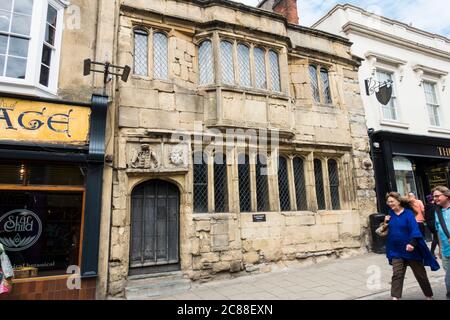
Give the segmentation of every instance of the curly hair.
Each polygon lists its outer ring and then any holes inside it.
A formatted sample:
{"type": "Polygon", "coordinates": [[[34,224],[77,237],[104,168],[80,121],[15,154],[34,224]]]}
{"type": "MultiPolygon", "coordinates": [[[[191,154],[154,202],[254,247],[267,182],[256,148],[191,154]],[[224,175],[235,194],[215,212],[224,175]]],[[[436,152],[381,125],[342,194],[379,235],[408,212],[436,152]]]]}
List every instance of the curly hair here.
{"type": "Polygon", "coordinates": [[[400,205],[404,208],[411,208],[410,200],[406,198],[401,196],[400,193],[396,192],[389,192],[386,196],[386,202],[390,196],[391,197],[400,202],[400,205]]]}

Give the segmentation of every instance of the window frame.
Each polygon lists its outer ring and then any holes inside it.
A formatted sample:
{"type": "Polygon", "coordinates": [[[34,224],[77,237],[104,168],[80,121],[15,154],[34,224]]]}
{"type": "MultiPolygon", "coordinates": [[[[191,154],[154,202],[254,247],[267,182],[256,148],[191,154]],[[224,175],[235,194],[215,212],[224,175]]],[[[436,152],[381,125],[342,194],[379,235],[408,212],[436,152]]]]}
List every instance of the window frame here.
{"type": "Polygon", "coordinates": [[[427,78],[423,78],[423,85],[422,83],[424,98],[425,96],[425,102],[426,110],[428,117],[428,125],[432,127],[438,128],[442,128],[443,126],[443,119],[441,106],[440,97],[438,93],[439,89],[438,82],[432,80],[427,78]],[[437,104],[432,104],[427,101],[427,96],[425,92],[425,84],[429,84],[433,87],[434,91],[435,99],[437,104]],[[437,107],[438,124],[432,124],[430,120],[430,116],[429,105],[432,105],[433,107],[437,107]]]}
{"type": "Polygon", "coordinates": [[[152,61],[151,68],[151,78],[155,80],[166,80],[166,81],[170,79],[170,61],[169,57],[170,45],[169,36],[167,32],[161,29],[152,28],[151,31],[151,43],[152,41],[151,48],[152,61]],[[156,77],[155,72],[155,58],[156,60],[155,53],[155,34],[160,34],[164,35],[166,39],[167,49],[166,55],[167,65],[167,77],[165,78],[160,77],[156,77]]]}
{"type": "Polygon", "coordinates": [[[145,77],[149,77],[150,61],[149,53],[149,49],[150,43],[149,45],[150,35],[150,30],[144,27],[140,26],[136,26],[134,27],[133,28],[133,75],[136,76],[145,77]],[[136,49],[136,33],[141,31],[143,36],[144,32],[147,38],[147,49],[146,74],[144,75],[136,73],[136,53],[135,55],[136,49]]]}
{"type": "Polygon", "coordinates": [[[333,95],[332,82],[333,78],[331,76],[332,69],[332,65],[327,64],[314,61],[309,61],[308,66],[308,76],[312,100],[313,104],[327,106],[332,106],[335,104],[333,99],[333,95]],[[319,101],[314,97],[312,84],[311,79],[311,73],[310,68],[315,67],[315,77],[317,81],[317,85],[318,95],[319,101]],[[326,101],[325,96],[325,90],[322,75],[322,70],[327,70],[328,86],[328,90],[330,101],[326,101]]]}
{"type": "MultiPolygon", "coordinates": [[[[52,98],[57,96],[59,76],[61,51],[62,47],[62,37],[64,21],[64,10],[68,5],[59,0],[34,0],[31,19],[31,25],[27,60],[26,73],[25,79],[17,79],[4,76],[0,76],[0,90],[22,94],[29,94],[52,98]],[[52,49],[52,53],[49,77],[49,86],[40,85],[40,77],[42,62],[42,56],[45,39],[45,33],[47,22],[47,13],[49,5],[56,9],[57,13],[57,18],[55,38],[55,43],[52,49]]],[[[6,35],[10,33],[1,33],[6,35]]]]}
{"type": "Polygon", "coordinates": [[[208,86],[215,85],[216,81],[216,75],[218,70],[216,70],[215,61],[216,59],[214,55],[214,42],[212,38],[208,37],[202,39],[196,43],[197,58],[198,78],[198,86],[208,86]],[[212,81],[207,83],[202,83],[201,81],[200,62],[201,64],[200,57],[200,51],[201,47],[205,42],[209,42],[210,43],[211,53],[210,57],[211,61],[211,67],[212,81]]]}
{"type": "Polygon", "coordinates": [[[395,119],[388,119],[384,117],[383,107],[387,107],[377,101],[377,103],[380,107],[379,109],[381,122],[382,121],[400,122],[401,120],[401,115],[399,102],[397,94],[396,76],[396,72],[387,68],[382,68],[384,67],[377,66],[375,72],[376,78],[378,82],[378,72],[379,72],[390,75],[390,77],[393,83],[392,84],[393,87],[392,94],[390,101],[391,102],[393,103],[393,107],[395,114],[395,119]]]}

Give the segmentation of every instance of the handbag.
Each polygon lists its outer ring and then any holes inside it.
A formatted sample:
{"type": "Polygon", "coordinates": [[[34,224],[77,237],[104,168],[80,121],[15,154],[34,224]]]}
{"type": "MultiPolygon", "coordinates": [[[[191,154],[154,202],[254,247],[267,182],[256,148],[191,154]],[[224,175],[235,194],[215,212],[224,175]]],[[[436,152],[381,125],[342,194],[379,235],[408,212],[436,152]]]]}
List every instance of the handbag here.
{"type": "Polygon", "coordinates": [[[388,224],[384,222],[381,222],[379,226],[375,231],[376,234],[381,237],[386,237],[388,234],[388,224]]]}

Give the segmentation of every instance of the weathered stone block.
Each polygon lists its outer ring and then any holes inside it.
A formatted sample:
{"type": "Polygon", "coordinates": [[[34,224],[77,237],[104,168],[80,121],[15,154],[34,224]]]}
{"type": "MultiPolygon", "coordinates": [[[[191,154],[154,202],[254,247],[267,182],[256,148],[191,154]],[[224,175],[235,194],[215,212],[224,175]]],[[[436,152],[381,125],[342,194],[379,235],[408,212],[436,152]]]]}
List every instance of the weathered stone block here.
{"type": "Polygon", "coordinates": [[[260,256],[258,252],[253,251],[251,252],[245,253],[243,256],[244,263],[249,264],[258,264],[260,260],[260,256]]]}

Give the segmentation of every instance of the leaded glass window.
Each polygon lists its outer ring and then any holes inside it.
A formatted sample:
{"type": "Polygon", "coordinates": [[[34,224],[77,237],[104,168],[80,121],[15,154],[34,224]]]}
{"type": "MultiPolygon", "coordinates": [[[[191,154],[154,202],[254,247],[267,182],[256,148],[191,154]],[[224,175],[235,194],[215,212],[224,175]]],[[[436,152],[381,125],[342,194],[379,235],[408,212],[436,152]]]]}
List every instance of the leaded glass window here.
{"type": "Polygon", "coordinates": [[[303,159],[299,157],[295,157],[293,160],[294,179],[296,196],[297,210],[307,210],[306,191],[305,179],[304,168],[304,163],[303,159]]]}
{"type": "Polygon", "coordinates": [[[309,73],[310,77],[311,87],[313,98],[315,102],[320,103],[320,97],[318,80],[317,75],[317,70],[316,66],[312,65],[310,65],[309,68],[309,73]]]}
{"type": "Polygon", "coordinates": [[[219,153],[217,153],[214,158],[214,190],[215,208],[215,212],[228,212],[228,197],[227,176],[227,172],[226,155],[219,153]]]}
{"type": "Polygon", "coordinates": [[[439,104],[437,99],[435,87],[437,86],[433,83],[429,82],[424,82],[423,85],[429,117],[430,123],[433,126],[440,126],[439,108],[439,104]]]}
{"type": "Polygon", "coordinates": [[[252,51],[254,51],[254,56],[255,74],[256,86],[257,88],[266,89],[267,87],[266,73],[265,58],[265,51],[260,48],[256,48],[252,51]]]}
{"type": "Polygon", "coordinates": [[[270,69],[271,83],[271,87],[273,91],[281,92],[280,76],[279,57],[277,53],[270,49],[269,54],[270,69]]]}
{"type": "Polygon", "coordinates": [[[317,199],[318,209],[320,210],[324,210],[326,206],[325,205],[325,197],[324,190],[323,175],[322,164],[321,160],[315,158],[314,162],[315,182],[316,195],[317,199]]]}
{"type": "Polygon", "coordinates": [[[268,177],[267,158],[262,155],[257,155],[256,168],[256,189],[257,197],[257,211],[262,212],[269,210],[269,206],[268,183],[268,177]]]}
{"type": "Polygon", "coordinates": [[[334,210],[340,210],[340,204],[339,183],[339,179],[338,166],[336,160],[332,159],[328,160],[328,166],[329,178],[330,190],[332,206],[333,211],[334,210]]]}
{"type": "Polygon", "coordinates": [[[221,41],[220,46],[221,69],[222,73],[222,82],[225,84],[234,84],[234,75],[233,52],[233,44],[227,41],[221,41]]]}
{"type": "Polygon", "coordinates": [[[240,85],[248,87],[252,86],[251,85],[251,80],[250,71],[251,73],[250,64],[250,52],[249,47],[243,44],[238,44],[238,61],[239,75],[239,79],[240,85]]]}
{"type": "Polygon", "coordinates": [[[193,160],[194,188],[194,213],[204,213],[208,212],[208,166],[206,161],[205,156],[202,152],[194,153],[193,160]]]}
{"type": "Polygon", "coordinates": [[[287,160],[283,157],[279,157],[278,164],[278,176],[279,194],[279,198],[281,211],[288,211],[291,209],[290,204],[289,186],[288,173],[287,160]]]}
{"type": "Polygon", "coordinates": [[[249,159],[248,155],[240,154],[238,157],[238,165],[239,187],[239,196],[240,212],[251,212],[251,198],[250,175],[250,166],[249,159]]]}
{"type": "Polygon", "coordinates": [[[163,33],[159,32],[155,32],[153,36],[153,46],[154,74],[154,78],[161,79],[168,79],[168,40],[167,36],[163,33]]]}
{"type": "Polygon", "coordinates": [[[135,29],[134,32],[134,73],[137,75],[141,75],[145,76],[148,75],[148,33],[141,29],[135,29]]]}
{"type": "Polygon", "coordinates": [[[213,63],[212,46],[211,41],[207,40],[201,43],[199,47],[199,80],[200,85],[205,85],[214,83],[214,68],[213,63]]]}
{"type": "Polygon", "coordinates": [[[320,73],[322,84],[322,88],[324,101],[326,104],[330,104],[332,103],[329,78],[328,70],[324,68],[322,68],[320,69],[320,73]]]}

